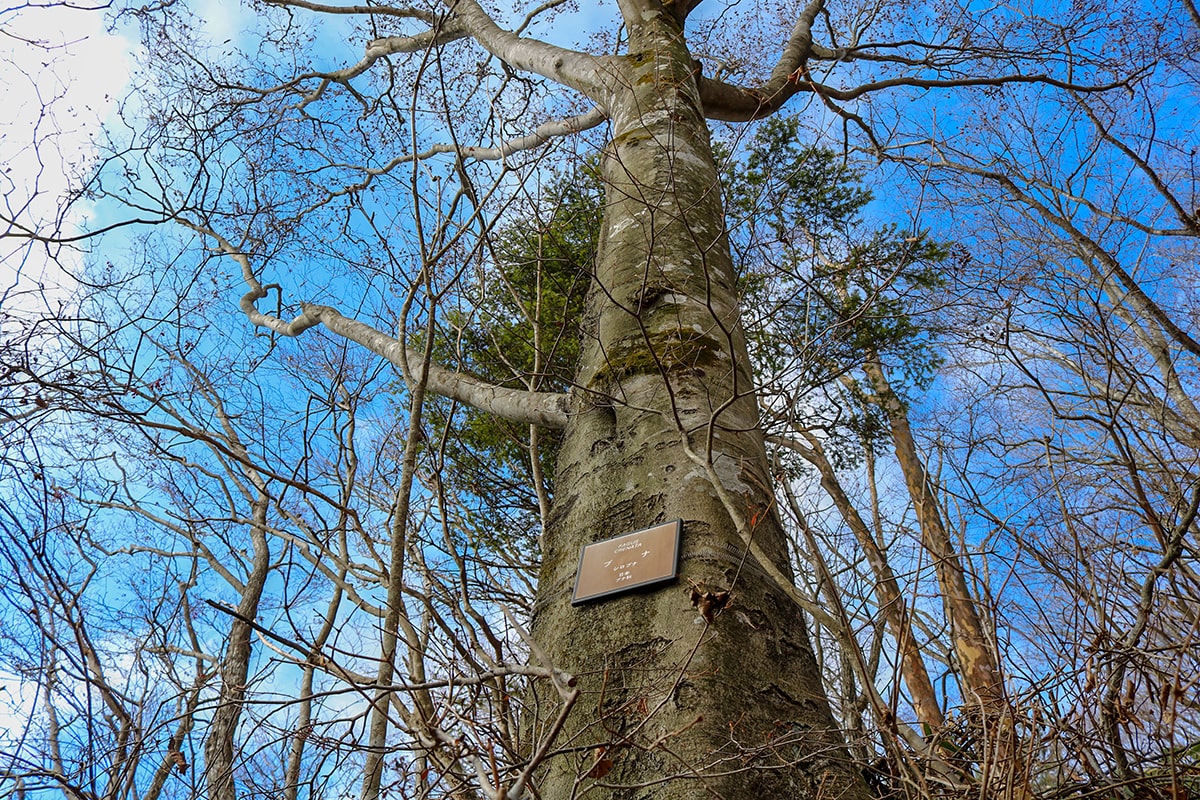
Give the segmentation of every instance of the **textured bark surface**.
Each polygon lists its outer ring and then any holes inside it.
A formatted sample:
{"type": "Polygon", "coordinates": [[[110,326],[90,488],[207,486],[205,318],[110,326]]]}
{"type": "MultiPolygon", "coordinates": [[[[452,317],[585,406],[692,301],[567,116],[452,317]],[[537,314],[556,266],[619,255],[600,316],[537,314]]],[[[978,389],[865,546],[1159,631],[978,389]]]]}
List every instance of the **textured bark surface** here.
{"type": "Polygon", "coordinates": [[[246,620],[255,619],[271,564],[266,531],[267,500],[261,494],[254,503],[250,531],[253,553],[252,565],[237,610],[238,616],[231,625],[228,644],[220,668],[221,686],[205,742],[205,778],[211,800],[237,800],[234,776],[235,738],[245,698],[252,650],[253,628],[246,620]]]}
{"type": "Polygon", "coordinates": [[[538,785],[542,797],[725,797],[865,797],[849,765],[827,702],[799,609],[752,558],[706,471],[687,451],[707,457],[773,566],[791,576],[784,537],[772,506],[769,474],[739,314],[718,184],[690,56],[674,19],[650,10],[630,27],[630,53],[610,64],[612,139],[603,156],[608,195],[600,249],[585,322],[585,341],[573,411],[558,462],[555,499],[546,535],[533,632],[559,667],[577,674],[583,693],[560,746],[572,752],[555,760],[538,785]],[[674,518],[684,519],[679,583],[572,607],[569,600],[581,546],[674,518]],[[691,584],[733,592],[729,607],[708,624],[689,601],[691,584]],[[606,748],[612,770],[591,770],[599,748],[606,748]]]}

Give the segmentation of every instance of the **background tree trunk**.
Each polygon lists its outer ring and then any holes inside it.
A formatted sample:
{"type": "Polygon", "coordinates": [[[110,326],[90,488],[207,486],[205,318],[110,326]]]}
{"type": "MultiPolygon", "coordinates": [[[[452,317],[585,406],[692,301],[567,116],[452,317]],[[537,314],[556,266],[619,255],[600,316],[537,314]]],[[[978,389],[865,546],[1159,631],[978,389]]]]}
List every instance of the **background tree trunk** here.
{"type": "Polygon", "coordinates": [[[1029,797],[1031,793],[1021,745],[1018,741],[1013,708],[1008,698],[1003,674],[968,581],[968,575],[938,508],[938,495],[914,441],[906,409],[891,387],[881,362],[869,358],[863,365],[878,402],[887,414],[891,439],[921,529],[922,545],[933,559],[938,584],[950,626],[966,712],[974,719],[981,774],[994,783],[993,789],[1013,798],[1029,797]]]}
{"type": "MultiPolygon", "coordinates": [[[[252,626],[246,620],[255,620],[270,566],[270,553],[266,535],[267,497],[261,493],[253,504],[250,534],[253,550],[253,564],[237,609],[238,617],[233,620],[229,635],[229,643],[220,667],[221,685],[205,743],[205,774],[209,795],[214,800],[236,800],[237,795],[234,776],[237,729],[247,689],[254,633],[252,626]]],[[[261,478],[255,487],[261,491],[261,478]]],[[[250,481],[256,481],[255,476],[249,475],[250,481]]]]}

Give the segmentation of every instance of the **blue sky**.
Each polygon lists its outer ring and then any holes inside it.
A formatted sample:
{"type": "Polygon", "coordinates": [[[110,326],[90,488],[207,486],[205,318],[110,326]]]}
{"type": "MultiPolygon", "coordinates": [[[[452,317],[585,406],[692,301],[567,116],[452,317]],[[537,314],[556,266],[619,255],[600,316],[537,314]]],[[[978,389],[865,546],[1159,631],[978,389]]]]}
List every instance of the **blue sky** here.
{"type": "MultiPolygon", "coordinates": [[[[1,130],[0,157],[10,170],[3,188],[19,201],[24,191],[37,184],[31,219],[52,219],[73,167],[88,160],[89,143],[103,121],[111,120],[130,82],[131,66],[142,54],[129,31],[108,32],[98,12],[33,9],[0,17],[0,22],[12,33],[54,30],[50,49],[27,45],[12,37],[1,39],[15,113],[1,130]],[[38,140],[37,150],[32,147],[31,130],[38,140]],[[50,13],[57,24],[45,24],[50,13]]],[[[345,296],[350,282],[313,266],[320,255],[367,257],[370,241],[340,245],[339,231],[333,227],[312,231],[312,239],[290,244],[263,278],[285,283],[286,304],[300,298],[299,291],[331,289],[345,296]],[[313,242],[319,242],[325,251],[304,250],[313,242]]],[[[75,285],[58,267],[79,268],[81,258],[70,254],[61,265],[43,258],[36,249],[14,259],[11,250],[0,252],[0,284],[6,309],[37,310],[22,304],[68,298],[75,285]],[[25,293],[40,280],[51,286],[47,294],[25,293]]],[[[923,206],[911,199],[920,191],[911,187],[905,192],[877,189],[879,215],[902,223],[910,213],[935,225],[934,237],[970,239],[977,230],[963,220],[987,220],[987,201],[975,210],[962,206],[948,213],[955,200],[946,190],[944,207],[922,217],[923,206]]],[[[215,47],[246,41],[258,20],[248,8],[212,1],[193,6],[204,21],[199,35],[215,47]]],[[[926,91],[902,109],[921,125],[935,120],[948,132],[970,131],[978,112],[956,103],[941,105],[944,95],[926,91]]],[[[227,259],[209,258],[202,243],[187,240],[180,263],[220,275],[210,307],[232,309],[241,291],[227,259]]],[[[1186,87],[1168,105],[1172,113],[1162,132],[1177,135],[1179,147],[1197,146],[1196,116],[1186,87]]],[[[378,279],[364,281],[369,289],[345,300],[352,312],[360,305],[385,313],[397,298],[388,284],[387,269],[381,268],[378,279]]],[[[268,343],[246,331],[242,319],[230,314],[231,324],[205,355],[239,353],[247,341],[264,352],[268,343]]],[[[352,61],[361,51],[361,41],[347,39],[337,24],[320,29],[332,61],[352,61]]],[[[134,237],[117,236],[102,254],[133,263],[138,254],[134,237]]],[[[1025,108],[1009,109],[1011,123],[1040,115],[1051,121],[1058,110],[1035,101],[1025,108]]],[[[1147,261],[1148,275],[1168,293],[1183,292],[1159,261],[1147,261]]],[[[30,689],[0,677],[20,714],[31,700],[30,689]]],[[[813,113],[816,125],[836,142],[840,131],[828,111],[813,113]]],[[[85,203],[74,210],[68,225],[78,225],[84,215],[119,214],[119,209],[98,209],[85,203]]],[[[1025,502],[1003,486],[1002,464],[995,465],[999,499],[1025,502]]],[[[412,234],[398,211],[395,217],[380,221],[395,226],[398,239],[412,234]]],[[[1064,156],[1088,145],[1071,135],[1059,146],[1064,156]]],[[[272,357],[296,360],[299,349],[282,342],[272,357]]],[[[176,247],[187,237],[165,230],[162,237],[176,247]]],[[[366,215],[387,205],[367,201],[361,209],[366,215]]],[[[564,25],[551,31],[566,41],[573,32],[564,25]]],[[[302,395],[294,385],[286,390],[293,401],[302,395]]],[[[433,137],[438,130],[432,122],[421,134],[433,137]]],[[[973,533],[985,534],[987,526],[979,522],[973,533]]],[[[1010,552],[998,552],[1000,563],[1010,558],[1010,552]]],[[[1196,180],[1192,180],[1192,203],[1196,201],[1196,180]]],[[[1080,185],[1102,182],[1094,176],[1080,185]]],[[[380,416],[395,410],[380,407],[380,416]]],[[[1005,154],[997,145],[997,158],[1005,154]]],[[[1129,243],[1131,253],[1139,243],[1129,243]]]]}

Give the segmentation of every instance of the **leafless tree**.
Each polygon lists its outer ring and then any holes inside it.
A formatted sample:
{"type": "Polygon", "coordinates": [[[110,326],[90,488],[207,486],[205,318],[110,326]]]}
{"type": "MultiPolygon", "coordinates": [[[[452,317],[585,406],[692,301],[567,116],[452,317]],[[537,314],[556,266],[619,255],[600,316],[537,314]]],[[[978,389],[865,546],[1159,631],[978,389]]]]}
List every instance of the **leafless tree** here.
{"type": "MultiPolygon", "coordinates": [[[[938,6],[929,25],[884,4],[804,5],[774,15],[627,0],[585,50],[558,44],[571,15],[565,3],[493,12],[473,0],[400,6],[337,6],[298,0],[270,0],[251,8],[246,36],[217,44],[186,5],[119,9],[147,42],[146,80],[77,199],[100,199],[103,220],[79,236],[5,215],[6,237],[42,244],[112,236],[127,257],[88,264],[87,321],[61,326],[78,351],[76,375],[22,365],[33,402],[91,422],[115,445],[65,434],[53,442],[66,454],[92,440],[91,459],[67,459],[38,501],[62,500],[66,515],[128,520],[168,542],[74,535],[83,563],[128,564],[180,579],[154,588],[149,612],[133,626],[138,664],[162,655],[174,705],[165,746],[135,748],[151,767],[124,766],[145,703],[114,691],[104,663],[72,675],[110,702],[113,785],[174,791],[170,767],[198,761],[187,790],[227,799],[248,792],[471,797],[867,796],[867,787],[849,755],[917,753],[910,777],[922,790],[1031,792],[1014,686],[1003,673],[994,587],[954,526],[956,484],[941,480],[879,353],[820,355],[830,399],[880,407],[907,490],[893,530],[909,525],[919,543],[915,567],[880,535],[888,508],[852,502],[818,404],[785,405],[787,371],[756,370],[726,218],[710,123],[748,124],[791,106],[877,156],[930,165],[898,136],[902,125],[937,126],[905,105],[918,94],[957,88],[972,107],[1026,92],[1071,99],[1100,127],[1110,95],[1140,89],[1146,43],[1103,51],[1123,25],[1080,7],[1066,23],[997,9],[938,6]],[[484,320],[479,307],[504,281],[498,229],[523,222],[519,200],[546,175],[548,154],[581,165],[571,148],[595,153],[605,194],[595,261],[575,266],[587,291],[570,329],[580,343],[565,386],[547,380],[539,313],[514,289],[536,356],[507,380],[481,378],[465,332],[484,320]],[[535,499],[509,523],[537,534],[497,538],[479,500],[444,469],[463,407],[507,421],[528,458],[535,499]],[[676,518],[684,520],[680,585],[572,607],[569,594],[583,545],[676,518]],[[869,565],[840,581],[813,515],[768,450],[764,420],[815,470],[869,565]],[[948,643],[978,753],[950,762],[946,691],[935,695],[931,650],[948,643]],[[913,719],[881,691],[883,651],[896,652],[913,719]],[[949,635],[932,632],[914,592],[940,598],[949,635]],[[542,439],[554,435],[553,476],[542,475],[542,439]],[[797,582],[795,553],[809,557],[814,574],[797,582]],[[124,234],[134,222],[155,225],[143,241],[124,234]],[[847,750],[841,724],[865,737],[847,750]],[[826,685],[825,664],[846,668],[826,685]]],[[[1159,566],[1145,566],[1131,640],[1106,663],[1102,729],[1122,775],[1121,685],[1147,632],[1159,566]]],[[[86,592],[57,560],[46,570],[56,594],[33,681],[59,676],[65,629],[79,641],[102,629],[76,616],[86,592]]],[[[1172,472],[1174,498],[1157,508],[1164,570],[1178,562],[1188,526],[1188,473],[1172,472]]],[[[5,768],[13,775],[54,774],[72,793],[119,794],[49,759],[5,768]]],[[[1165,394],[1180,406],[1188,384],[1168,370],[1165,394]]],[[[59,703],[47,701],[37,720],[60,732],[59,703]]],[[[820,297],[837,308],[855,277],[820,297]]],[[[811,276],[794,271],[781,279],[794,294],[811,276]]],[[[809,252],[837,267],[838,255],[811,241],[809,252]]],[[[1165,331],[1186,352],[1186,325],[1165,331]]],[[[856,320],[830,316],[832,331],[850,330],[856,320]]],[[[1149,415],[1157,393],[1132,396],[1149,415]]],[[[58,513],[56,535],[79,523],[58,513]]],[[[967,520],[994,519],[987,504],[967,520]]]]}

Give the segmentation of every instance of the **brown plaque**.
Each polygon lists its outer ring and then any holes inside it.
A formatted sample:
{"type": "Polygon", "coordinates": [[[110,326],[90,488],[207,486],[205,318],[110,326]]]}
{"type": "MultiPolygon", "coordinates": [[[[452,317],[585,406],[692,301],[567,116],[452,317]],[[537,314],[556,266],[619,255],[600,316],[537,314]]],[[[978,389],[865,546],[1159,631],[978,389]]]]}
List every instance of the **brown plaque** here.
{"type": "Polygon", "coordinates": [[[588,545],[582,549],[572,602],[577,604],[633,589],[671,580],[676,577],[681,528],[681,519],[588,545]]]}

